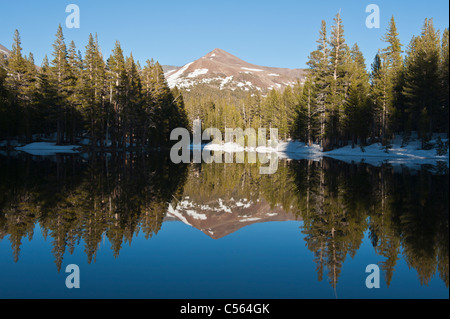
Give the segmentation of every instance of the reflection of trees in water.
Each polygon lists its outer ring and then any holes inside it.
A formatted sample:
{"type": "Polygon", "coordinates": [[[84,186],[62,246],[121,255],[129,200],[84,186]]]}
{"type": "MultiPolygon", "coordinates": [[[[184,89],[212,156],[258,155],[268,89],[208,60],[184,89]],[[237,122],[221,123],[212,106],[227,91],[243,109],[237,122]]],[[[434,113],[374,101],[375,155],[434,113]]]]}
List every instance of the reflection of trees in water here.
{"type": "Polygon", "coordinates": [[[75,246],[83,241],[89,263],[95,258],[96,252],[105,235],[111,243],[114,255],[118,256],[123,243],[131,242],[133,235],[142,230],[147,239],[159,231],[168,206],[174,195],[182,192],[186,176],[186,165],[173,165],[168,158],[161,154],[157,153],[149,156],[141,155],[114,155],[110,157],[100,156],[92,157],[88,162],[78,157],[57,156],[55,161],[43,160],[38,163],[32,161],[29,157],[11,160],[0,157],[1,177],[0,190],[6,195],[0,201],[0,240],[8,235],[13,250],[14,260],[18,260],[22,238],[27,237],[32,238],[35,223],[39,222],[45,238],[51,236],[56,265],[59,271],[66,248],[72,254],[75,246]]]}
{"type": "Polygon", "coordinates": [[[271,175],[259,175],[259,164],[209,164],[173,165],[165,155],[157,153],[149,155],[127,155],[99,156],[84,160],[77,156],[57,156],[56,161],[46,160],[37,161],[28,156],[15,159],[0,157],[0,224],[0,240],[9,235],[14,257],[17,262],[23,238],[32,238],[35,225],[38,221],[45,237],[51,236],[56,265],[60,269],[64,252],[72,253],[79,243],[83,242],[89,263],[95,259],[97,248],[106,236],[116,257],[124,243],[131,243],[134,235],[141,231],[148,239],[159,231],[169,203],[176,205],[178,199],[188,194],[192,201],[201,204],[211,198],[246,198],[254,202],[263,199],[273,207],[277,206],[304,219],[303,231],[307,246],[314,254],[319,280],[326,276],[332,287],[336,288],[341,270],[347,257],[355,257],[367,230],[375,252],[385,258],[380,265],[387,285],[391,282],[397,262],[402,254],[410,267],[415,268],[422,284],[426,284],[437,272],[448,287],[448,168],[435,175],[429,170],[410,171],[406,168],[394,170],[389,164],[378,167],[362,164],[350,164],[326,158],[321,161],[280,161],[277,172],[271,175]]]}
{"type": "Polygon", "coordinates": [[[302,208],[302,216],[304,221],[303,230],[307,246],[314,254],[314,259],[317,265],[318,277],[321,281],[326,270],[331,285],[335,288],[344,262],[347,255],[354,256],[362,241],[366,224],[364,217],[364,211],[360,209],[360,203],[353,201],[363,194],[352,194],[346,192],[345,187],[351,187],[351,179],[338,173],[351,168],[350,166],[341,162],[330,161],[326,160],[319,162],[296,163],[301,167],[294,167],[293,171],[296,176],[296,184],[298,188],[300,204],[302,208]]]}
{"type": "Polygon", "coordinates": [[[262,199],[269,203],[272,209],[278,205],[286,212],[298,213],[297,208],[293,205],[296,201],[295,185],[292,174],[290,172],[290,165],[286,160],[280,163],[276,174],[259,175],[260,164],[236,163],[228,163],[192,164],[186,184],[184,188],[184,195],[189,197],[192,201],[199,205],[208,204],[208,201],[221,199],[228,203],[232,199],[238,200],[246,198],[249,202],[255,203],[262,199]]]}
{"type": "Polygon", "coordinates": [[[363,164],[346,164],[342,162],[325,158],[322,162],[295,162],[292,167],[299,196],[299,205],[304,222],[303,231],[308,248],[314,253],[319,279],[321,281],[325,269],[331,285],[336,288],[340,271],[347,255],[353,258],[362,243],[365,231],[369,229],[369,237],[377,253],[386,259],[379,265],[384,272],[386,284],[390,285],[396,264],[402,253],[409,267],[416,269],[421,284],[427,284],[437,271],[448,288],[448,249],[448,169],[442,174],[433,174],[429,170],[409,171],[407,167],[396,171],[390,166],[374,167],[363,164]]]}

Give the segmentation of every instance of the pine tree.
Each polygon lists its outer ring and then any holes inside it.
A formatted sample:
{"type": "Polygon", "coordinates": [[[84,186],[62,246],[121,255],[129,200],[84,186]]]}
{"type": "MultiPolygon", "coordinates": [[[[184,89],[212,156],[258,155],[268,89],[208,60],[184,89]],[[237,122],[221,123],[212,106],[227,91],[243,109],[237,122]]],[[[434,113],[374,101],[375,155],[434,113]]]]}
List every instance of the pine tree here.
{"type": "Polygon", "coordinates": [[[293,137],[310,145],[318,138],[321,139],[320,130],[321,132],[321,121],[320,117],[321,113],[317,103],[317,91],[316,93],[317,86],[313,84],[312,75],[308,74],[301,90],[297,89],[299,94],[296,108],[295,121],[293,125],[293,137]]]}
{"type": "Polygon", "coordinates": [[[179,127],[185,128],[189,130],[191,130],[191,126],[189,122],[187,112],[185,108],[185,105],[183,96],[181,91],[176,86],[171,90],[172,98],[173,96],[173,100],[172,102],[175,107],[175,114],[177,114],[176,126],[179,127]]]}
{"type": "Polygon", "coordinates": [[[79,88],[79,84],[78,80],[81,76],[82,68],[82,59],[79,53],[76,49],[74,41],[71,41],[68,51],[68,57],[69,71],[70,77],[68,80],[68,87],[67,85],[68,96],[67,101],[69,110],[68,119],[66,124],[67,128],[66,133],[69,137],[70,144],[75,144],[77,135],[79,130],[78,125],[81,121],[80,110],[81,112],[81,106],[79,102],[80,95],[79,88]]]}
{"type": "Polygon", "coordinates": [[[330,139],[330,147],[338,146],[342,133],[340,129],[340,124],[348,86],[348,60],[349,56],[348,47],[345,42],[344,33],[344,29],[339,12],[334,19],[334,23],[329,41],[330,50],[329,51],[329,55],[331,71],[331,77],[329,80],[330,93],[327,97],[328,108],[330,111],[327,134],[330,139]]]}
{"type": "Polygon", "coordinates": [[[440,78],[440,89],[441,93],[440,98],[443,108],[442,113],[442,117],[440,117],[439,125],[442,132],[446,132],[448,137],[449,131],[449,30],[450,29],[446,28],[443,33],[442,38],[442,42],[441,47],[439,68],[440,78]]]}
{"type": "Polygon", "coordinates": [[[130,145],[134,146],[136,142],[138,142],[134,139],[139,138],[141,143],[143,143],[142,131],[143,121],[143,112],[142,105],[143,101],[142,92],[142,86],[139,72],[131,52],[130,57],[128,57],[125,62],[125,66],[127,75],[126,106],[125,113],[126,111],[126,118],[130,145]]]}
{"type": "Polygon", "coordinates": [[[110,133],[112,138],[112,145],[116,147],[124,145],[123,137],[125,133],[125,127],[124,123],[126,116],[126,93],[128,81],[125,64],[125,59],[119,41],[116,41],[115,46],[107,64],[108,71],[109,103],[112,109],[111,119],[108,112],[107,125],[108,133],[110,133]],[[111,132],[108,131],[111,126],[111,132]]]}
{"type": "Polygon", "coordinates": [[[440,77],[439,70],[440,46],[440,40],[439,33],[435,31],[432,19],[426,19],[420,37],[413,37],[407,51],[405,77],[405,85],[403,89],[403,93],[407,102],[409,117],[412,129],[418,130],[423,141],[429,139],[437,126],[438,120],[443,114],[439,107],[440,103],[439,99],[440,93],[440,88],[439,81],[440,77]],[[424,113],[428,119],[427,128],[424,127],[424,113]]]}
{"type": "Polygon", "coordinates": [[[53,59],[51,62],[51,79],[56,89],[55,111],[57,115],[57,136],[56,140],[57,144],[65,143],[65,127],[69,105],[68,99],[70,98],[71,93],[70,89],[73,85],[73,76],[70,69],[68,58],[67,48],[65,43],[61,25],[59,25],[56,35],[56,39],[53,45],[53,59]]]}
{"type": "Polygon", "coordinates": [[[382,133],[382,129],[384,126],[384,116],[387,102],[386,101],[386,93],[387,89],[386,78],[386,72],[384,67],[379,53],[375,57],[373,62],[371,66],[372,68],[370,77],[371,81],[371,89],[372,113],[372,123],[371,127],[372,135],[372,140],[379,137],[383,135],[382,133]]]}
{"type": "Polygon", "coordinates": [[[163,145],[169,142],[170,131],[177,126],[174,116],[173,108],[172,108],[174,99],[172,95],[169,87],[164,77],[164,73],[161,66],[158,62],[147,61],[147,64],[143,71],[143,85],[147,108],[146,113],[150,115],[153,123],[152,127],[149,132],[151,141],[150,140],[151,145],[163,145]]]}
{"type": "Polygon", "coordinates": [[[0,138],[8,138],[9,142],[9,136],[11,128],[9,123],[12,118],[9,102],[9,93],[6,86],[7,71],[5,70],[6,60],[3,56],[0,56],[0,138]]]}
{"type": "Polygon", "coordinates": [[[320,131],[319,135],[320,139],[320,143],[323,148],[324,144],[323,142],[325,137],[326,121],[328,111],[326,102],[330,87],[329,81],[330,75],[329,57],[328,38],[327,40],[326,22],[322,20],[319,39],[316,41],[318,45],[316,50],[311,53],[307,63],[310,68],[311,79],[312,83],[315,87],[313,91],[317,91],[316,102],[320,120],[320,131]]]}
{"type": "Polygon", "coordinates": [[[370,126],[370,113],[368,105],[369,91],[369,77],[366,71],[366,67],[364,58],[356,43],[351,50],[351,62],[349,72],[350,86],[348,90],[348,94],[344,108],[344,122],[343,124],[347,132],[348,137],[351,139],[353,148],[359,138],[364,145],[368,132],[367,128],[370,126]]]}
{"type": "Polygon", "coordinates": [[[262,127],[271,128],[280,128],[281,120],[280,108],[281,100],[280,95],[278,91],[274,89],[271,89],[262,104],[262,116],[263,114],[262,123],[262,127]]]}
{"type": "Polygon", "coordinates": [[[18,30],[16,30],[14,36],[14,41],[11,54],[6,65],[6,70],[8,74],[6,81],[6,86],[11,94],[12,100],[12,104],[11,104],[13,116],[13,125],[11,128],[11,133],[20,134],[18,135],[24,134],[28,143],[31,139],[31,110],[35,93],[36,70],[32,61],[26,59],[22,54],[22,50],[20,36],[18,30]]]}
{"type": "Polygon", "coordinates": [[[39,96],[38,91],[38,70],[36,66],[33,54],[30,52],[28,56],[24,58],[27,60],[28,76],[28,86],[27,90],[28,100],[26,111],[26,116],[25,114],[28,141],[32,141],[32,135],[39,132],[39,128],[41,124],[39,120],[39,115],[40,111],[38,107],[39,102],[38,100],[39,96]]]}
{"type": "Polygon", "coordinates": [[[384,58],[392,69],[394,74],[398,72],[402,67],[403,63],[403,59],[401,55],[403,53],[402,49],[402,45],[398,37],[399,36],[396,25],[394,17],[392,15],[389,25],[388,29],[382,40],[389,45],[382,50],[382,58],[384,58]]]}
{"type": "Polygon", "coordinates": [[[42,124],[40,128],[39,133],[50,134],[56,131],[56,124],[57,120],[55,112],[54,107],[57,101],[57,95],[56,88],[54,84],[51,80],[52,76],[48,58],[47,55],[45,55],[37,76],[37,86],[38,98],[37,96],[38,103],[37,108],[40,110],[39,115],[39,119],[41,120],[42,124]]]}
{"type": "Polygon", "coordinates": [[[392,78],[389,77],[389,71],[388,66],[385,60],[382,60],[379,54],[377,54],[372,65],[372,74],[371,76],[372,80],[371,93],[373,104],[374,120],[374,136],[381,137],[383,145],[387,143],[387,129],[389,116],[392,111],[392,95],[393,91],[392,84],[392,78]]]}
{"type": "Polygon", "coordinates": [[[87,123],[87,127],[91,137],[91,145],[94,147],[99,146],[103,147],[105,120],[106,90],[107,92],[106,81],[106,67],[102,57],[98,43],[98,40],[94,40],[94,37],[90,34],[83,61],[83,68],[80,81],[81,104],[81,108],[87,123]]]}
{"type": "Polygon", "coordinates": [[[281,97],[281,101],[280,108],[281,106],[280,122],[279,133],[280,137],[284,139],[284,141],[291,137],[290,134],[293,123],[293,118],[295,110],[295,98],[291,86],[287,86],[284,90],[281,97]]]}
{"type": "Polygon", "coordinates": [[[380,55],[382,67],[380,72],[382,88],[382,124],[381,122],[382,130],[381,136],[384,145],[390,139],[394,128],[395,115],[400,122],[396,126],[404,129],[404,121],[402,118],[404,115],[404,108],[401,94],[403,77],[403,70],[402,45],[399,40],[396,26],[394,16],[392,16],[386,33],[381,40],[389,46],[381,50],[380,55]]]}
{"type": "Polygon", "coordinates": [[[258,128],[261,127],[261,93],[258,91],[254,93],[253,94],[249,92],[245,101],[247,117],[247,127],[253,128],[257,131],[258,128]]]}

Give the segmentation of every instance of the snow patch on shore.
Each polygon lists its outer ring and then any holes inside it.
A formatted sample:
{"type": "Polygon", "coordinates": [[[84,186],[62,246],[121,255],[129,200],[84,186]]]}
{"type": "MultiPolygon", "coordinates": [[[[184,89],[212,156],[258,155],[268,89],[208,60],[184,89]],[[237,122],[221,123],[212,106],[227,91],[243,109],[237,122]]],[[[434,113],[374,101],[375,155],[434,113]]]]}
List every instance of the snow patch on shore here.
{"type": "MultiPolygon", "coordinates": [[[[327,156],[339,159],[354,160],[362,159],[373,164],[379,164],[383,162],[402,164],[412,163],[425,164],[435,163],[438,161],[449,161],[449,151],[444,155],[438,155],[435,146],[428,150],[421,149],[421,141],[418,139],[414,139],[402,147],[402,141],[401,137],[398,137],[393,140],[392,147],[387,149],[380,143],[377,143],[362,147],[356,144],[354,148],[350,145],[337,149],[322,153],[327,156]]],[[[428,142],[431,144],[436,145],[437,141],[438,140],[434,139],[428,142]]],[[[443,142],[447,142],[449,139],[442,139],[443,142]]]]}
{"type": "MultiPolygon", "coordinates": [[[[412,139],[407,145],[402,145],[402,137],[396,137],[392,143],[392,147],[387,150],[379,143],[361,147],[360,145],[353,146],[349,145],[331,151],[323,152],[322,148],[317,144],[308,145],[302,142],[296,141],[282,141],[274,146],[261,146],[254,148],[248,147],[244,147],[236,143],[208,144],[202,146],[204,149],[212,151],[237,152],[241,152],[245,151],[249,152],[268,153],[277,153],[278,157],[288,159],[319,159],[323,157],[329,157],[349,162],[365,162],[374,165],[380,165],[383,163],[420,165],[421,164],[435,164],[438,162],[449,162],[449,151],[444,155],[438,155],[436,147],[437,139],[432,139],[429,143],[434,145],[431,149],[425,150],[421,148],[421,141],[418,139],[412,139]]],[[[448,142],[448,138],[441,138],[442,142],[448,142]]]]}

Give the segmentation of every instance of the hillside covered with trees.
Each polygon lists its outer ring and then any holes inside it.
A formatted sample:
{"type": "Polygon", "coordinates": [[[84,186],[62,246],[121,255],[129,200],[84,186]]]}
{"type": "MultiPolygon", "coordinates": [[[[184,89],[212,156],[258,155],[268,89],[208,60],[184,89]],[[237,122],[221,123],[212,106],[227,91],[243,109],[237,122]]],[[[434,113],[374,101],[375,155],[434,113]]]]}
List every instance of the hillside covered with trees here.
{"type": "Polygon", "coordinates": [[[170,131],[177,127],[189,128],[193,120],[199,118],[203,121],[203,127],[230,128],[277,128],[281,140],[295,139],[310,144],[317,143],[327,150],[349,145],[367,145],[379,141],[388,149],[394,136],[402,135],[406,144],[412,131],[417,131],[424,149],[434,133],[449,133],[449,109],[449,39],[448,28],[442,32],[435,30],[432,19],[426,19],[420,35],[413,37],[406,48],[400,42],[395,21],[392,17],[383,39],[385,46],[379,50],[369,67],[357,43],[350,45],[345,41],[344,26],[338,13],[329,33],[325,20],[321,24],[316,50],[310,53],[308,63],[309,69],[305,83],[298,83],[281,91],[273,89],[265,95],[258,91],[222,90],[200,85],[188,90],[168,87],[160,64],[148,59],[143,67],[131,56],[125,57],[118,41],[108,59],[103,58],[96,36],[90,35],[83,55],[72,42],[66,46],[61,26],[58,28],[51,58],[45,57],[40,67],[36,67],[32,53],[23,56],[19,34],[16,30],[11,55],[0,59],[0,141],[17,137],[23,142],[31,142],[35,134],[56,134],[56,144],[75,143],[87,137],[91,146],[116,148],[169,146],[170,131]]]}
{"type": "Polygon", "coordinates": [[[425,146],[427,141],[431,139],[433,133],[448,133],[449,87],[448,79],[449,59],[449,45],[448,28],[441,33],[434,28],[432,19],[426,19],[420,35],[413,37],[406,49],[400,42],[394,17],[391,18],[388,29],[382,39],[385,44],[378,52],[369,66],[356,43],[351,46],[345,40],[344,27],[341,17],[337,13],[329,34],[326,22],[322,21],[317,42],[317,49],[310,53],[308,62],[309,70],[305,83],[289,87],[282,91],[273,90],[263,97],[260,92],[226,92],[199,87],[183,92],[190,121],[198,117],[202,119],[206,127],[216,127],[222,129],[226,127],[278,128],[279,138],[285,140],[292,138],[309,144],[318,143],[326,150],[344,146],[350,143],[365,145],[380,141],[387,148],[395,135],[401,134],[406,144],[412,131],[417,131],[425,146]]]}
{"type": "Polygon", "coordinates": [[[51,60],[45,57],[40,68],[36,67],[32,52],[27,56],[23,55],[19,33],[16,29],[11,55],[7,59],[3,58],[0,63],[0,139],[6,139],[16,136],[29,143],[35,134],[51,134],[56,132],[56,144],[76,143],[77,139],[87,134],[92,146],[109,146],[123,148],[134,146],[162,146],[168,143],[171,129],[178,127],[187,127],[188,125],[182,97],[177,89],[170,90],[166,83],[162,69],[158,62],[147,60],[143,68],[134,60],[132,54],[125,58],[119,42],[115,44],[114,50],[106,60],[102,55],[96,36],[90,35],[84,54],[77,50],[73,41],[66,47],[61,26],[58,27],[51,60]]]}

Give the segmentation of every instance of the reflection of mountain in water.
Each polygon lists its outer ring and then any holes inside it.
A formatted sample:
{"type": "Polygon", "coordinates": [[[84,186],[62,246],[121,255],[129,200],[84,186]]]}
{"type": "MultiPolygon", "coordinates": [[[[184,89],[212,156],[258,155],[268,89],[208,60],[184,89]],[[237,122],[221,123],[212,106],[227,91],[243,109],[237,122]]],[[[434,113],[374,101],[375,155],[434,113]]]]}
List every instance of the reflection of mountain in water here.
{"type": "Polygon", "coordinates": [[[269,221],[302,220],[302,231],[306,246],[314,255],[319,281],[327,277],[330,284],[336,288],[342,267],[347,259],[356,255],[367,232],[376,253],[385,259],[380,265],[387,285],[391,282],[399,259],[403,258],[409,266],[415,269],[422,284],[426,284],[437,274],[448,287],[449,259],[448,200],[448,167],[425,167],[417,171],[386,165],[376,167],[365,164],[351,164],[326,158],[320,161],[279,161],[277,173],[270,175],[259,175],[259,164],[173,164],[165,153],[151,154],[92,154],[86,158],[78,155],[45,157],[19,156],[15,158],[0,156],[0,241],[7,240],[11,243],[14,261],[18,261],[22,242],[26,237],[32,240],[36,224],[53,245],[52,251],[58,271],[67,252],[71,254],[82,245],[89,262],[94,261],[99,245],[105,238],[110,242],[113,253],[117,257],[124,243],[131,243],[134,236],[141,233],[148,239],[158,234],[164,221],[179,220],[196,228],[215,239],[221,238],[251,224],[269,221]]]}
{"type": "Polygon", "coordinates": [[[175,204],[175,208],[169,204],[169,210],[166,216],[165,220],[179,220],[202,231],[207,235],[214,239],[218,239],[228,235],[243,227],[256,223],[276,221],[298,220],[293,214],[287,213],[278,205],[272,209],[270,204],[263,199],[254,202],[245,198],[237,200],[233,198],[227,199],[217,198],[219,199],[211,199],[201,204],[191,201],[188,195],[182,200],[175,204]]]}
{"type": "Polygon", "coordinates": [[[287,170],[281,170],[273,175],[260,175],[258,165],[242,164],[222,164],[212,163],[207,165],[191,165],[186,183],[184,187],[183,197],[175,200],[169,208],[166,220],[177,219],[200,230],[212,238],[216,239],[221,238],[251,224],[273,221],[300,220],[300,216],[294,208],[295,196],[293,189],[292,177],[288,177],[287,170]],[[287,183],[291,188],[285,187],[285,196],[280,196],[279,187],[287,183]]]}

